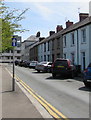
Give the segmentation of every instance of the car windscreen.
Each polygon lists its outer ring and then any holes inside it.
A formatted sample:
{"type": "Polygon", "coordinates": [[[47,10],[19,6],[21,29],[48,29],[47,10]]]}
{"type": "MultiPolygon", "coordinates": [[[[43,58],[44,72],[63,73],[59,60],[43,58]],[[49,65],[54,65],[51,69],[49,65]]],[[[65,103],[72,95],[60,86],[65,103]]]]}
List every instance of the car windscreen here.
{"type": "Polygon", "coordinates": [[[54,63],[50,63],[47,65],[52,65],[54,63]]]}
{"type": "Polygon", "coordinates": [[[53,65],[58,66],[66,66],[64,67],[68,66],[67,60],[59,60],[55,61],[55,64],[53,65]]]}
{"type": "Polygon", "coordinates": [[[38,63],[34,61],[34,62],[31,63],[38,63]]]}
{"type": "Polygon", "coordinates": [[[47,62],[42,62],[39,64],[47,64],[47,62]]]}

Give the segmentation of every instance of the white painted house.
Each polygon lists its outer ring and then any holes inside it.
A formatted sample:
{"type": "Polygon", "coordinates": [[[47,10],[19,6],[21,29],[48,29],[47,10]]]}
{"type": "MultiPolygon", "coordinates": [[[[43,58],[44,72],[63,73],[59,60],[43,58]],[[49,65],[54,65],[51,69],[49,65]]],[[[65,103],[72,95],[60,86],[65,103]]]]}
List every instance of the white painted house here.
{"type": "Polygon", "coordinates": [[[50,49],[49,51],[50,44],[49,46],[50,42],[49,44],[47,37],[45,40],[41,41],[39,45],[38,46],[38,58],[39,62],[44,61],[50,61],[50,49]]]}
{"type": "Polygon", "coordinates": [[[77,23],[72,25],[65,29],[64,33],[63,34],[63,57],[66,58],[71,59],[73,63],[77,65],[81,65],[81,69],[84,70],[88,65],[91,61],[91,52],[90,54],[91,50],[91,16],[86,18],[83,20],[79,20],[81,21],[77,23]]]}

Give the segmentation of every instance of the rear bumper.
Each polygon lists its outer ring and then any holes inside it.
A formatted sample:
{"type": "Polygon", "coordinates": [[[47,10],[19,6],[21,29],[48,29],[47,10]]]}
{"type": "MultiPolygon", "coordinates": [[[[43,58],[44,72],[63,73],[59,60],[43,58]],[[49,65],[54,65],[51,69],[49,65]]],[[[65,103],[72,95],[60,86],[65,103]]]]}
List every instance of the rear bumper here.
{"type": "Polygon", "coordinates": [[[83,83],[84,82],[86,82],[91,83],[91,76],[88,76],[84,75],[83,83]]]}
{"type": "Polygon", "coordinates": [[[42,68],[36,68],[35,66],[35,70],[40,71],[46,72],[47,70],[47,68],[46,67],[42,68]]]}
{"type": "Polygon", "coordinates": [[[89,80],[86,81],[91,83],[91,80],[87,79],[89,80]]]}
{"type": "Polygon", "coordinates": [[[52,70],[53,75],[54,74],[61,75],[66,75],[64,74],[69,75],[73,72],[71,71],[56,71],[52,70]]]}
{"type": "Polygon", "coordinates": [[[84,75],[84,79],[87,80],[91,80],[91,76],[89,76],[85,74],[84,75]]]}

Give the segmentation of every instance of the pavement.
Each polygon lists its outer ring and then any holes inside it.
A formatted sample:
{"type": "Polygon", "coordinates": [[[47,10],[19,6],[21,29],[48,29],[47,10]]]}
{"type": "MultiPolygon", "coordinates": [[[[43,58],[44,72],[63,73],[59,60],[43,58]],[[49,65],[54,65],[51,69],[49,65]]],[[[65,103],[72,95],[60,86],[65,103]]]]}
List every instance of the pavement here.
{"type": "Polygon", "coordinates": [[[18,85],[20,83],[16,84],[15,85],[15,91],[12,91],[12,78],[6,69],[5,65],[1,65],[0,63],[0,110],[1,108],[0,112],[0,116],[1,120],[5,120],[6,117],[7,119],[8,120],[15,120],[17,117],[17,120],[19,119],[24,120],[37,120],[35,119],[44,120],[46,118],[51,118],[51,117],[43,107],[33,98],[27,94],[28,95],[24,94],[27,93],[23,91],[22,87],[18,85]]]}

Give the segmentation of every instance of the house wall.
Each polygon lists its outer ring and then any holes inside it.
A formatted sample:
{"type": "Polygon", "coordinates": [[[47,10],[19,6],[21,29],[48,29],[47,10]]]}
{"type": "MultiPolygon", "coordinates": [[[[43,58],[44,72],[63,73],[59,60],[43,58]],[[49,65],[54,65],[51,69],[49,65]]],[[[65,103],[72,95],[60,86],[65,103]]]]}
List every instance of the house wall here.
{"type": "MultiPolygon", "coordinates": [[[[65,47],[63,47],[63,54],[66,54],[66,57],[67,59],[71,59],[71,53],[74,53],[75,56],[74,63],[76,64],[77,63],[77,54],[76,54],[77,44],[76,43],[77,43],[77,36],[76,35],[77,34],[76,31],[72,31],[72,32],[68,33],[67,34],[63,35],[63,38],[64,38],[64,36],[66,36],[66,46],[65,47]],[[72,42],[71,42],[71,34],[74,33],[74,45],[71,44],[72,42]]],[[[64,39],[63,39],[64,40],[64,39]]],[[[63,57],[64,57],[64,56],[63,57]]]]}
{"type": "Polygon", "coordinates": [[[64,57],[63,56],[63,44],[62,35],[60,33],[60,36],[56,36],[55,38],[51,40],[51,44],[52,48],[51,50],[52,50],[51,54],[52,58],[52,61],[55,61],[55,59],[60,58],[64,57]],[[54,40],[54,46],[53,48],[53,43],[52,43],[54,40]],[[53,57],[54,55],[54,59],[53,57]],[[58,41],[59,41],[59,42],[58,43],[58,41]]]}
{"type": "MultiPolygon", "coordinates": [[[[89,28],[89,62],[91,62],[91,25],[90,23],[88,30],[89,28]]],[[[91,5],[91,2],[90,3],[91,5]]]]}
{"type": "Polygon", "coordinates": [[[79,29],[79,40],[80,38],[79,45],[79,61],[80,59],[79,63],[80,63],[82,67],[81,67],[83,70],[83,63],[82,56],[82,52],[85,52],[85,69],[89,63],[89,26],[84,26],[86,27],[81,27],[83,28],[79,29]],[[82,39],[81,32],[82,29],[86,29],[86,43],[82,43],[82,39]]]}
{"type": "Polygon", "coordinates": [[[22,42],[22,45],[21,50],[22,48],[21,57],[22,55],[21,59],[25,61],[27,60],[28,62],[30,59],[30,53],[29,55],[30,51],[31,45],[37,41],[32,41],[34,40],[30,41],[24,40],[26,41],[22,42]]]}
{"type": "Polygon", "coordinates": [[[82,71],[84,69],[83,64],[83,59],[82,55],[84,51],[85,53],[85,69],[88,65],[90,61],[91,63],[91,56],[90,52],[91,48],[91,43],[90,38],[91,40],[91,33],[90,35],[91,31],[91,25],[87,25],[85,26],[80,28],[68,33],[63,35],[63,39],[65,35],[66,37],[66,47],[63,47],[63,54],[66,54],[66,58],[71,59],[72,61],[71,54],[72,53],[74,53],[75,57],[74,62],[74,64],[78,65],[82,65],[81,66],[82,71]],[[86,42],[83,43],[82,40],[82,30],[85,29],[86,31],[86,42]],[[72,47],[71,42],[71,33],[74,33],[74,37],[75,43],[72,47]]]}
{"type": "Polygon", "coordinates": [[[38,45],[38,58],[39,62],[44,61],[53,61],[57,58],[58,58],[58,54],[60,54],[59,57],[61,57],[62,59],[63,53],[63,45],[62,40],[62,36],[60,33],[60,36],[56,36],[55,38],[55,36],[52,38],[48,37],[50,38],[46,39],[47,40],[38,45]],[[57,44],[58,40],[57,42],[58,39],[58,37],[60,42],[59,43],[59,49],[58,46],[58,42],[57,44]],[[52,42],[54,39],[54,49],[53,46],[53,42],[52,42]],[[49,43],[49,50],[48,47],[48,41],[49,43]],[[54,58],[53,60],[53,56],[54,54],[54,58]]]}

